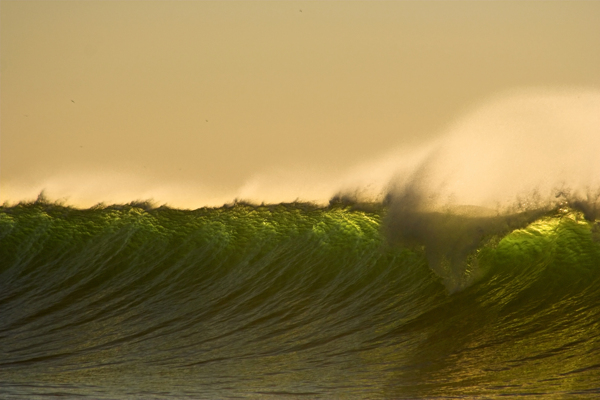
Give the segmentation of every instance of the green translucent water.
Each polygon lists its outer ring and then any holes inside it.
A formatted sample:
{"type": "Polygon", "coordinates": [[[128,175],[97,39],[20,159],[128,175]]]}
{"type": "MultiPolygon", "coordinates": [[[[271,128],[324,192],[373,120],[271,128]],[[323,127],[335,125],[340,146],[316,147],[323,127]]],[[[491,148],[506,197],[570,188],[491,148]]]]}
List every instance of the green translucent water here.
{"type": "Polygon", "coordinates": [[[262,206],[243,205],[191,211],[123,206],[79,210],[41,202],[0,208],[0,397],[41,398],[60,395],[96,398],[192,398],[267,397],[290,398],[495,398],[528,395],[534,398],[600,397],[600,226],[571,209],[557,210],[503,236],[486,237],[465,261],[463,273],[473,277],[459,292],[447,288],[457,270],[430,269],[425,247],[399,245],[385,237],[386,211],[381,206],[364,211],[341,205],[320,208],[305,204],[262,206]]]}

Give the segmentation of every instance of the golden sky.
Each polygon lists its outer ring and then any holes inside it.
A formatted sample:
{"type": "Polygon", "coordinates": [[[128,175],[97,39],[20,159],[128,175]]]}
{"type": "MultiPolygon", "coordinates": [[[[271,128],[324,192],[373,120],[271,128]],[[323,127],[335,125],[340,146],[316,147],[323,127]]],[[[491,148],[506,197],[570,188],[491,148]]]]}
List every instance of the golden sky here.
{"type": "Polygon", "coordinates": [[[379,157],[394,148],[407,148],[435,138],[445,127],[466,111],[498,93],[517,88],[600,88],[600,1],[371,2],[206,1],[0,1],[1,120],[0,201],[32,198],[44,187],[52,198],[65,197],[72,203],[89,205],[99,201],[126,201],[149,197],[187,206],[222,201],[249,190],[260,176],[278,176],[280,189],[295,175],[294,195],[310,200],[312,193],[361,163],[379,157]]]}

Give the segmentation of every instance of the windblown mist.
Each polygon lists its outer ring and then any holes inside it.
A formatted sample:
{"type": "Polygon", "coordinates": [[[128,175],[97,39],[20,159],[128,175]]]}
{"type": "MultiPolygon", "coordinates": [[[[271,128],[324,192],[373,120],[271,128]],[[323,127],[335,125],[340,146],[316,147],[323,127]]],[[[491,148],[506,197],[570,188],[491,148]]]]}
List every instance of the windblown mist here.
{"type": "Polygon", "coordinates": [[[381,201],[386,195],[408,185],[419,190],[427,199],[427,208],[451,205],[474,205],[496,209],[511,206],[516,202],[546,201],[559,192],[586,196],[595,192],[600,183],[600,112],[600,92],[593,90],[524,89],[507,92],[491,97],[448,124],[434,139],[389,151],[372,160],[362,160],[346,170],[333,173],[330,169],[320,173],[317,166],[308,163],[304,168],[279,169],[269,172],[251,174],[239,187],[228,190],[205,186],[201,182],[174,177],[167,179],[137,175],[127,170],[111,172],[110,166],[100,171],[74,171],[61,173],[36,184],[25,181],[8,182],[4,190],[7,200],[33,199],[43,190],[48,198],[59,199],[78,206],[90,206],[100,202],[108,203],[150,199],[157,203],[183,207],[217,206],[238,199],[259,203],[275,203],[299,200],[325,204],[335,195],[358,197],[362,201],[381,201]]]}

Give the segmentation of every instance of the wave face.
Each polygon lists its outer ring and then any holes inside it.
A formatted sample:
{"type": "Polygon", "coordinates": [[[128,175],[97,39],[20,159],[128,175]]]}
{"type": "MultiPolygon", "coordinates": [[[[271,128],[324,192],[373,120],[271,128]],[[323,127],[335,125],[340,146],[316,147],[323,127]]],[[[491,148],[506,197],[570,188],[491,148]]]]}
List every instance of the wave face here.
{"type": "Polygon", "coordinates": [[[527,395],[542,398],[600,397],[600,222],[586,220],[581,212],[564,207],[538,216],[528,225],[486,239],[467,256],[472,279],[458,290],[448,286],[453,270],[430,268],[431,256],[421,246],[403,247],[386,238],[386,209],[378,206],[358,208],[337,203],[323,208],[304,204],[254,206],[242,204],[193,211],[126,205],[82,210],[39,202],[0,208],[0,398],[86,397],[91,398],[231,398],[502,398],[527,395]]]}

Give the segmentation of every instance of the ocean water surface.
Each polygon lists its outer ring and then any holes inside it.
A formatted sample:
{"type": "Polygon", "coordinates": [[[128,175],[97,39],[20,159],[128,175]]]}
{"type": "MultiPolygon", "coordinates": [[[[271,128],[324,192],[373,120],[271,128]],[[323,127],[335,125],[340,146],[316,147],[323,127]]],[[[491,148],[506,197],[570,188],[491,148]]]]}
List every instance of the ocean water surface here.
{"type": "Polygon", "coordinates": [[[334,201],[328,206],[294,203],[270,205],[233,204],[217,208],[182,210],[139,203],[78,209],[44,201],[0,207],[0,397],[34,399],[56,397],[106,399],[223,398],[493,399],[522,396],[541,399],[600,398],[600,223],[595,216],[567,204],[516,218],[463,216],[440,212],[417,216],[383,204],[360,205],[334,201]],[[435,232],[444,232],[445,241],[437,240],[435,232]]]}

